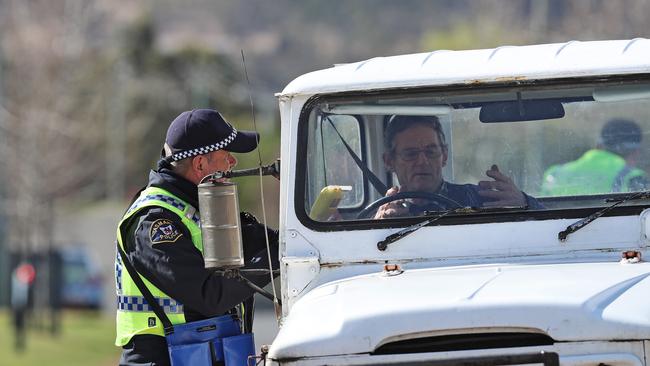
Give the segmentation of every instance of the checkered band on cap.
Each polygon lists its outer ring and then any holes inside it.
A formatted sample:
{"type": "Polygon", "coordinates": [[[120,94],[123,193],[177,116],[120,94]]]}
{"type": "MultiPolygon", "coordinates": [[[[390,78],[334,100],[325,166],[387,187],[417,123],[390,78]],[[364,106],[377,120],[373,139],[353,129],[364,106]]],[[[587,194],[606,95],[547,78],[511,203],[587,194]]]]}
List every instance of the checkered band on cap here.
{"type": "Polygon", "coordinates": [[[179,152],[172,155],[171,157],[173,161],[177,161],[199,155],[206,154],[210,152],[222,149],[229,145],[233,141],[237,135],[237,130],[233,127],[230,135],[221,141],[217,143],[202,147],[194,149],[179,152]]]}

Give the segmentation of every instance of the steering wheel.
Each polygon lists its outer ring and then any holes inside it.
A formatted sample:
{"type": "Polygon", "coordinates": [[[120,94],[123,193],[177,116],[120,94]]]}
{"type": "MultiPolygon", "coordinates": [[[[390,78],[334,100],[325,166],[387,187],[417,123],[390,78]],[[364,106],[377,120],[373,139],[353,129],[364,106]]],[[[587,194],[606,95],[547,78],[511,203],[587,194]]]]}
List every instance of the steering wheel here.
{"type": "Polygon", "coordinates": [[[461,208],[463,206],[455,201],[442,195],[435,193],[411,191],[413,192],[400,192],[394,195],[381,197],[368,205],[357,215],[357,219],[367,218],[370,214],[376,211],[381,206],[387,203],[402,199],[412,198],[425,199],[430,201],[441,210],[445,210],[457,208],[461,208]]]}

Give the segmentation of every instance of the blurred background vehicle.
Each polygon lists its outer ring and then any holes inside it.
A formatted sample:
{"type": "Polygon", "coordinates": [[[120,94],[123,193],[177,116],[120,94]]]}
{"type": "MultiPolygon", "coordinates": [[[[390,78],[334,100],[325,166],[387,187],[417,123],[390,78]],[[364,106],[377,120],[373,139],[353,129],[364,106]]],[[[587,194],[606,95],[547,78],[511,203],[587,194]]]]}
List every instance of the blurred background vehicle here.
{"type": "Polygon", "coordinates": [[[68,247],[60,250],[61,262],[62,266],[61,302],[62,307],[67,308],[78,308],[99,310],[102,304],[104,283],[103,278],[97,265],[88,254],[85,248],[81,247],[68,247]]]}

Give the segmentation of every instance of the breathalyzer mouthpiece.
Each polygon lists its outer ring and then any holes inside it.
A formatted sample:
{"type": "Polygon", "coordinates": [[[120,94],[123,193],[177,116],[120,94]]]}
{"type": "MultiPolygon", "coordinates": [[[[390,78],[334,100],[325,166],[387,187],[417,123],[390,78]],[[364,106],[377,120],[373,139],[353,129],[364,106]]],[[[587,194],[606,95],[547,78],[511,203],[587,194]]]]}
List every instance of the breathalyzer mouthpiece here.
{"type": "Polygon", "coordinates": [[[208,180],[216,180],[222,178],[232,178],[246,176],[250,176],[259,175],[261,170],[261,175],[270,175],[279,176],[280,172],[280,161],[278,158],[274,163],[264,166],[258,168],[254,168],[244,169],[232,171],[218,171],[210,175],[203,178],[202,182],[208,180]]]}

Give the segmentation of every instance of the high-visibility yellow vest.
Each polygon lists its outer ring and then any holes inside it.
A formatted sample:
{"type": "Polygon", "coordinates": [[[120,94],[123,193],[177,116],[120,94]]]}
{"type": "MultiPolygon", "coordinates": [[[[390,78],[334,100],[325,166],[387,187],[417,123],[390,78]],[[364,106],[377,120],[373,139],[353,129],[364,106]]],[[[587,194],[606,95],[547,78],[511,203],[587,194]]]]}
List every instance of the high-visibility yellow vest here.
{"type": "MultiPolygon", "coordinates": [[[[118,252],[116,259],[115,272],[118,305],[116,324],[117,331],[115,345],[120,346],[126,345],[134,335],[148,334],[164,336],[163,325],[149,306],[124,266],[123,266],[118,252]]],[[[124,250],[123,241],[121,234],[122,225],[132,216],[143,208],[153,206],[161,207],[170,210],[179,216],[182,222],[189,230],[193,244],[203,254],[202,236],[199,224],[199,215],[194,207],[168,192],[160,188],[150,187],[145,189],[127,211],[118,225],[117,236],[118,245],[124,250]]],[[[180,324],[186,322],[183,309],[183,305],[170,297],[151,283],[145,277],[140,276],[151,293],[158,301],[172,324],[180,324]]]]}
{"type": "Polygon", "coordinates": [[[593,149],[586,152],[577,160],[563,164],[552,166],[545,172],[541,189],[541,195],[548,196],[579,195],[618,192],[627,192],[631,190],[630,183],[631,179],[645,176],[644,171],[627,165],[625,159],[618,155],[605,150],[593,149]]]}

